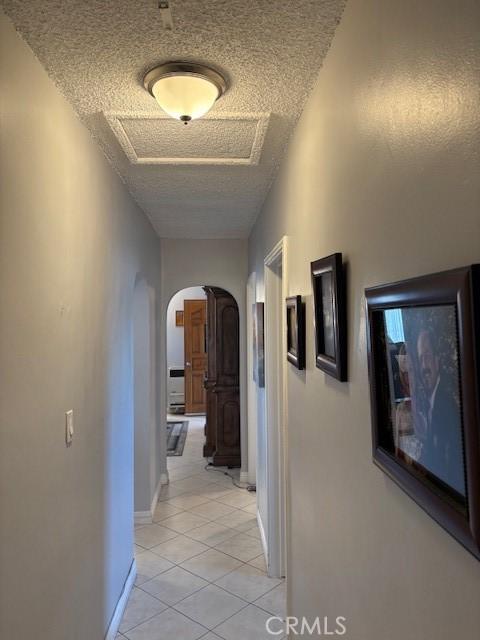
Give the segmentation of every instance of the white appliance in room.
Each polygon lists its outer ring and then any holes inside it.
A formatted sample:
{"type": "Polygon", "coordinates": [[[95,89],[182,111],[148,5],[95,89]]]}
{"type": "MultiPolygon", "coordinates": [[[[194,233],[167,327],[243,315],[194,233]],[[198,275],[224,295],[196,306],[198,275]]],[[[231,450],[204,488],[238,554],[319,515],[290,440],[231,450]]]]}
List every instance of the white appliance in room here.
{"type": "Polygon", "coordinates": [[[184,413],[185,409],[185,387],[184,366],[174,366],[168,368],[168,381],[167,385],[168,403],[168,411],[171,413],[184,413]]]}

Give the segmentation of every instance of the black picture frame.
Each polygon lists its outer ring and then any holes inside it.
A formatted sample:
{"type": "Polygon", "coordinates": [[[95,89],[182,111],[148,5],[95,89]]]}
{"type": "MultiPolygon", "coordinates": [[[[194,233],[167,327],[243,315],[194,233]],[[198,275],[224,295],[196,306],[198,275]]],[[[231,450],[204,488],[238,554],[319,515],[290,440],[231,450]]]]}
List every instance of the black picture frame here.
{"type": "Polygon", "coordinates": [[[300,295],[297,295],[286,298],[286,318],[287,340],[287,360],[299,370],[305,369],[305,306],[300,295]]]}
{"type": "Polygon", "coordinates": [[[260,388],[265,388],[265,366],[264,343],[264,302],[257,302],[253,304],[252,314],[253,312],[253,347],[254,351],[253,358],[253,378],[260,388]]]}
{"type": "Polygon", "coordinates": [[[314,303],[315,357],[316,367],[343,382],[347,381],[347,358],[346,297],[345,272],[341,253],[336,253],[311,263],[311,273],[314,303]]]}
{"type": "Polygon", "coordinates": [[[372,446],[374,463],[394,481],[421,507],[472,554],[480,560],[480,440],[479,375],[480,353],[480,264],[366,289],[367,336],[372,420],[372,446]],[[410,406],[407,414],[408,420],[398,420],[399,403],[405,402],[404,393],[396,392],[391,352],[398,347],[404,354],[397,357],[402,378],[401,357],[405,358],[402,375],[406,377],[410,406]],[[402,430],[406,423],[409,430],[402,430]]]}

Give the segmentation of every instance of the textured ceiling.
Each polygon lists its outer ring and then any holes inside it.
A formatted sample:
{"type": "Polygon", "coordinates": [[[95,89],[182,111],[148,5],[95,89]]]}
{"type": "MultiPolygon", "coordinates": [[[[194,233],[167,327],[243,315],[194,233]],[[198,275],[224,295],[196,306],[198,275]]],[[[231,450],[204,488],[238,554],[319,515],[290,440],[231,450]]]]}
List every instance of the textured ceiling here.
{"type": "Polygon", "coordinates": [[[157,0],[3,0],[3,8],[92,133],[161,237],[215,238],[247,236],[265,198],[287,142],[328,49],[343,8],[343,0],[170,0],[174,30],[164,29],[157,0]],[[143,73],[157,63],[175,59],[200,61],[219,69],[228,78],[229,88],[205,119],[186,125],[165,119],[155,100],[142,88],[143,73]]]}

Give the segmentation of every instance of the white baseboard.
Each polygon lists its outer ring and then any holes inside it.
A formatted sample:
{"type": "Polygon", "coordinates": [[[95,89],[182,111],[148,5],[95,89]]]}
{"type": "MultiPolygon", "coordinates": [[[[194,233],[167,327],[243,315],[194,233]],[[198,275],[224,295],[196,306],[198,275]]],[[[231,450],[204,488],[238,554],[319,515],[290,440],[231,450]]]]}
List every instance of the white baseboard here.
{"type": "Polygon", "coordinates": [[[249,483],[248,476],[249,476],[248,472],[241,471],[239,479],[241,483],[249,483]]]}
{"type": "Polygon", "coordinates": [[[151,510],[149,511],[144,511],[134,512],[134,524],[136,525],[147,524],[151,524],[152,522],[153,515],[151,510]]]}
{"type": "Polygon", "coordinates": [[[134,524],[149,524],[153,522],[153,518],[160,494],[162,486],[163,486],[169,483],[168,472],[161,474],[158,485],[153,496],[150,509],[149,511],[142,511],[134,512],[134,524]]]}
{"type": "Polygon", "coordinates": [[[127,604],[130,594],[135,582],[137,572],[135,558],[132,562],[123,590],[116,607],[107,631],[105,638],[105,640],[115,640],[121,623],[125,608],[127,604]]]}
{"type": "Polygon", "coordinates": [[[257,509],[257,521],[259,528],[261,539],[261,541],[267,567],[268,569],[269,558],[268,549],[268,545],[266,536],[265,531],[261,517],[260,513],[257,509]]]}
{"type": "Polygon", "coordinates": [[[152,520],[157,505],[161,490],[163,484],[162,481],[162,474],[161,473],[158,484],[152,499],[151,506],[151,510],[152,520]]]}

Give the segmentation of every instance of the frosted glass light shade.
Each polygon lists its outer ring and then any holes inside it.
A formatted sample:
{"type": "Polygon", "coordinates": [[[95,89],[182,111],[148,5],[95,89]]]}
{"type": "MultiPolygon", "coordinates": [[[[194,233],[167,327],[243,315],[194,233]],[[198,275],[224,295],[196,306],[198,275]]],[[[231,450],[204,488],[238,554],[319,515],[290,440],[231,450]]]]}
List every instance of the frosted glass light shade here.
{"type": "Polygon", "coordinates": [[[209,111],[219,96],[219,91],[217,87],[207,79],[195,76],[185,75],[178,75],[174,76],[167,76],[157,81],[152,88],[152,92],[161,108],[168,114],[173,117],[179,119],[194,119],[199,118],[209,111]]]}
{"type": "Polygon", "coordinates": [[[227,86],[224,77],[217,71],[207,66],[188,62],[167,62],[152,69],[144,76],[144,87],[155,98],[162,109],[169,115],[186,123],[193,119],[199,118],[208,112],[216,101],[226,90],[227,86]]]}

